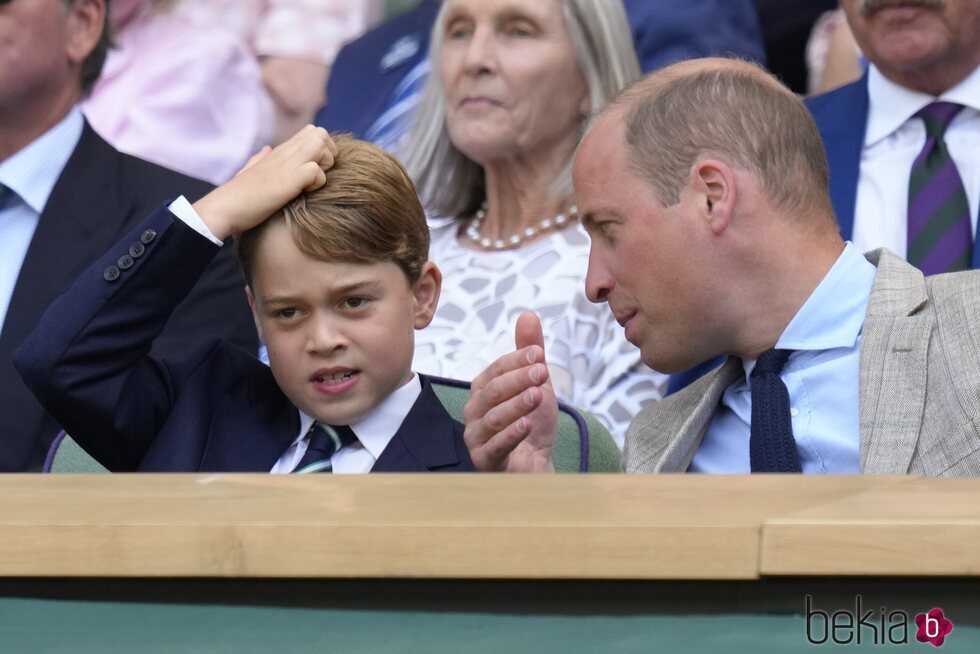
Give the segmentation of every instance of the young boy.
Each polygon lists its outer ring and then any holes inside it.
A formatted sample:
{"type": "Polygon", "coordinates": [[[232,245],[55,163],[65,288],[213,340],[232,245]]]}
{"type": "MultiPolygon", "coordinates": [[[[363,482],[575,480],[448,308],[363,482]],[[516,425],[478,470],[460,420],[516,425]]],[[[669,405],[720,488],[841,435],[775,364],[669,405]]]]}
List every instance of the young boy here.
{"type": "Polygon", "coordinates": [[[141,226],[84,273],[68,293],[55,302],[15,356],[15,364],[35,394],[69,434],[111,471],[384,471],[473,470],[460,425],[447,414],[425,378],[411,372],[415,330],[429,324],[438,301],[442,275],[427,258],[429,234],[413,185],[395,158],[367,143],[343,137],[334,142],[323,129],[308,127],[276,149],[258,154],[235,178],[192,205],[182,198],[150,215],[141,226]],[[181,361],[154,360],[147,353],[174,308],[204,272],[223,240],[238,234],[238,250],[256,325],[269,351],[269,368],[250,354],[221,340],[207,343],[181,361]]]}

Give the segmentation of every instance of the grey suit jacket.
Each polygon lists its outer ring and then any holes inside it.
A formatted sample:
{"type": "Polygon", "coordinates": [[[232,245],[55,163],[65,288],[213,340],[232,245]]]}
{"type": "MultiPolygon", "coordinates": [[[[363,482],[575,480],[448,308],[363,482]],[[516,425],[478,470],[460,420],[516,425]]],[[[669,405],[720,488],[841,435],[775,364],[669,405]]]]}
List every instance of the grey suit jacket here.
{"type": "MultiPolygon", "coordinates": [[[[884,248],[865,255],[878,269],[870,297],[862,337],[860,360],[860,470],[867,474],[919,474],[927,476],[980,476],[980,270],[924,278],[921,272],[884,248]]],[[[730,357],[723,365],[680,392],[645,407],[632,421],[626,440],[624,467],[629,472],[685,472],[698,448],[725,389],[744,373],[740,359],[730,357]]]]}

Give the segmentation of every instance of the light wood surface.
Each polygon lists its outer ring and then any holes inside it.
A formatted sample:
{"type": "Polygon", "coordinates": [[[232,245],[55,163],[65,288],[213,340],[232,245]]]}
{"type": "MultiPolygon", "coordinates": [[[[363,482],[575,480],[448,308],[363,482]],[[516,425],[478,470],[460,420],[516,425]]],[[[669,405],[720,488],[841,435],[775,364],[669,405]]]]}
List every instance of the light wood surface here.
{"type": "Polygon", "coordinates": [[[980,479],[911,479],[909,483],[889,485],[766,520],[763,530],[760,572],[765,575],[880,575],[899,576],[980,575],[980,479]]]}
{"type": "MultiPolygon", "coordinates": [[[[785,568],[768,563],[793,542],[778,533],[762,548],[763,527],[779,516],[795,516],[800,529],[811,527],[808,510],[823,518],[863,497],[871,514],[877,497],[916,487],[914,478],[589,475],[514,476],[494,475],[307,475],[7,475],[0,478],[0,576],[137,577],[249,577],[583,579],[755,579],[760,573],[760,551],[768,555],[763,572],[772,575],[785,568]]],[[[921,507],[923,520],[935,515],[925,501],[921,507]]],[[[979,487],[966,485],[961,492],[968,495],[979,487]]]]}

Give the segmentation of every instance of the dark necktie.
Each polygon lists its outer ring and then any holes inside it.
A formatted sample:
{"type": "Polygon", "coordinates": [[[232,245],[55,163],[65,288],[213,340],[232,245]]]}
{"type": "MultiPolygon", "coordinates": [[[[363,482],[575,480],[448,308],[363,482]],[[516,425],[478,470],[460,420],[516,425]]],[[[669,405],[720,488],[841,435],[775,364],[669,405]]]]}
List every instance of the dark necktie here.
{"type": "Polygon", "coordinates": [[[332,473],[331,457],[340,449],[355,442],[357,437],[347,425],[333,426],[324,423],[314,422],[310,429],[309,436],[309,442],[306,452],[293,472],[298,473],[332,473]]]}
{"type": "Polygon", "coordinates": [[[962,179],[949,153],[943,134],[954,117],[963,107],[958,104],[947,102],[935,102],[921,109],[916,115],[924,121],[927,137],[924,147],[913,163],[909,184],[908,237],[907,260],[928,275],[969,269],[973,243],[968,202],[962,179]]]}
{"type": "Polygon", "coordinates": [[[7,187],[4,184],[0,183],[0,210],[4,209],[6,205],[13,195],[12,191],[7,187]]]}
{"type": "Polygon", "coordinates": [[[760,355],[750,376],[751,390],[750,460],[752,472],[801,473],[801,465],[792,431],[788,390],[779,376],[792,351],[771,349],[760,355]]]}

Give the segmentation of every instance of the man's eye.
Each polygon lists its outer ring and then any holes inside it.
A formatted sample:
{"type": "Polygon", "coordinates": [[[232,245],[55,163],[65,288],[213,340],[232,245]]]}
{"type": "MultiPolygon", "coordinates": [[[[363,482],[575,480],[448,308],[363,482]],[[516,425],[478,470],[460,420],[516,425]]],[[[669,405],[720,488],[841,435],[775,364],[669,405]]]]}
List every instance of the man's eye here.
{"type": "Polygon", "coordinates": [[[276,311],[275,316],[282,319],[289,319],[294,318],[297,314],[297,310],[294,308],[284,308],[276,311]]]}
{"type": "Polygon", "coordinates": [[[359,297],[352,297],[344,300],[344,304],[347,308],[354,309],[361,308],[369,301],[365,298],[359,297]]]}

